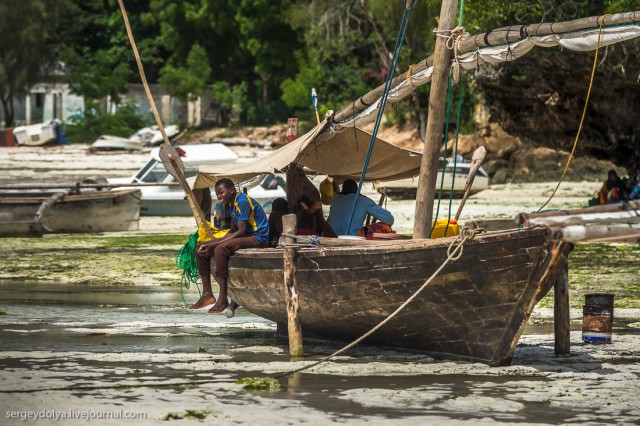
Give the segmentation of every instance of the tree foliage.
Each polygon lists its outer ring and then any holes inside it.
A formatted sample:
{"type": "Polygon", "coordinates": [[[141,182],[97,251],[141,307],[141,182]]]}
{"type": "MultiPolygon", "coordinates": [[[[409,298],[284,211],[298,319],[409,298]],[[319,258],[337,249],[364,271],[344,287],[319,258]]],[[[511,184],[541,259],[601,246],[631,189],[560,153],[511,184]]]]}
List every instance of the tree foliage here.
{"type": "MultiPolygon", "coordinates": [[[[148,81],[165,85],[171,94],[184,101],[203,95],[219,108],[225,121],[238,117],[245,123],[256,124],[280,122],[293,115],[308,120],[315,120],[310,98],[311,88],[317,88],[321,113],[337,109],[384,82],[406,2],[398,0],[127,0],[125,4],[148,81]]],[[[140,83],[138,72],[125,31],[117,0],[22,0],[0,3],[0,93],[5,111],[10,99],[42,80],[51,63],[65,63],[65,77],[75,92],[86,97],[89,103],[107,96],[116,101],[130,83],[140,83]]],[[[509,24],[558,21],[640,8],[640,0],[485,0],[465,3],[464,26],[468,32],[477,33],[509,24]]],[[[431,54],[435,43],[433,29],[437,26],[441,0],[417,0],[396,72],[402,72],[431,54]]],[[[424,120],[428,98],[428,87],[421,87],[410,102],[398,106],[401,119],[424,120]]],[[[464,102],[469,105],[474,98],[467,95],[464,102]]]]}
{"type": "Polygon", "coordinates": [[[55,45],[58,39],[60,29],[56,25],[56,21],[73,9],[73,4],[66,0],[22,0],[13,2],[4,1],[0,3],[0,99],[4,114],[6,126],[12,126],[14,119],[13,103],[16,96],[25,95],[32,86],[45,80],[47,76],[54,70],[57,64],[54,52],[55,45]]]}

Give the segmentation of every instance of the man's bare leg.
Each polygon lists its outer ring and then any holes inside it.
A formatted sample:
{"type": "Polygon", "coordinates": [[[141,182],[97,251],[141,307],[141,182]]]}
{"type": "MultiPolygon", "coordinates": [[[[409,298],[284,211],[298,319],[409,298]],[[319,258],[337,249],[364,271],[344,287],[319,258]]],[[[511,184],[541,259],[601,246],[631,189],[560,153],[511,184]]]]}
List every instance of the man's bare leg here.
{"type": "Polygon", "coordinates": [[[216,277],[216,281],[218,282],[220,289],[217,302],[215,303],[213,307],[209,309],[208,313],[214,314],[221,313],[226,310],[228,306],[227,289],[227,278],[216,277]]]}
{"type": "Polygon", "coordinates": [[[199,309],[215,303],[216,299],[213,294],[211,286],[211,257],[208,253],[199,253],[199,246],[197,246],[195,250],[195,255],[198,266],[198,270],[202,280],[203,286],[203,293],[200,298],[195,304],[191,305],[188,309],[199,309]]]}

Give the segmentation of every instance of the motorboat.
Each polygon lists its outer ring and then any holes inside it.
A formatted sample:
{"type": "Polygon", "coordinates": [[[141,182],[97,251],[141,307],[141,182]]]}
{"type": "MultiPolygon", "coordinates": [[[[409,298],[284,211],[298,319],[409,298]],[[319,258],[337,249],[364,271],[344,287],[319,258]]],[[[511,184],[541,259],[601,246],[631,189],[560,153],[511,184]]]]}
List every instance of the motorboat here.
{"type": "MultiPolygon", "coordinates": [[[[456,161],[450,160],[444,170],[444,174],[441,169],[437,174],[436,187],[436,196],[442,184],[443,197],[448,198],[450,192],[453,187],[453,196],[459,198],[463,196],[466,181],[469,176],[472,163],[461,158],[457,158],[456,161]]],[[[392,199],[415,199],[418,183],[418,177],[375,183],[374,186],[379,193],[385,193],[392,199]]],[[[470,195],[489,188],[489,177],[486,171],[481,166],[477,172],[470,191],[470,195]]]]}
{"type": "MultiPolygon", "coordinates": [[[[191,216],[192,212],[187,201],[183,190],[177,183],[174,177],[169,174],[165,168],[159,155],[159,148],[152,148],[149,161],[132,176],[127,178],[109,178],[108,183],[142,183],[146,185],[139,187],[142,192],[141,207],[141,214],[155,216],[191,216]]],[[[177,147],[178,152],[185,167],[184,173],[186,178],[196,176],[198,166],[234,163],[238,161],[238,155],[223,144],[214,143],[212,144],[186,145],[177,147]]],[[[271,210],[271,205],[273,200],[280,197],[287,198],[283,180],[276,180],[277,185],[273,185],[273,179],[265,178],[246,185],[241,190],[245,188],[249,196],[260,204],[268,215],[271,210]]]]}

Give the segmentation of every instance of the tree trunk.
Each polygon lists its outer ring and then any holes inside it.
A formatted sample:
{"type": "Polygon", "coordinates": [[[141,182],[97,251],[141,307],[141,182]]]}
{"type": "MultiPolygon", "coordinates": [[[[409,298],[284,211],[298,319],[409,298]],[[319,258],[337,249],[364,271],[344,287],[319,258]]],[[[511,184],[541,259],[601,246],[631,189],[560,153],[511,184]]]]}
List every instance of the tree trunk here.
{"type": "Polygon", "coordinates": [[[6,98],[2,97],[1,101],[4,114],[5,128],[9,128],[13,127],[15,117],[13,105],[13,96],[9,95],[6,98]]]}
{"type": "Polygon", "coordinates": [[[262,84],[262,102],[266,104],[268,100],[268,84],[271,79],[271,75],[263,75],[261,76],[262,84]]]}

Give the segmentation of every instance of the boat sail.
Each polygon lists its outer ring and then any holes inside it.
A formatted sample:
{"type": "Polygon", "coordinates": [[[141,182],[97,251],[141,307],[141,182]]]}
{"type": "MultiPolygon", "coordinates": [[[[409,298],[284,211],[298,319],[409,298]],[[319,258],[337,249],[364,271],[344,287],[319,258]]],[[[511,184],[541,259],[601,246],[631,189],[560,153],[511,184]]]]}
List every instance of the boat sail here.
{"type": "MultiPolygon", "coordinates": [[[[387,324],[367,339],[368,343],[419,349],[436,356],[478,361],[493,365],[509,365],[518,340],[537,302],[554,286],[566,286],[570,244],[554,245],[546,239],[545,228],[525,227],[476,235],[465,243],[462,257],[442,270],[417,298],[387,324]]],[[[340,340],[354,339],[374,327],[406,301],[447,259],[452,238],[385,241],[352,241],[322,238],[319,246],[299,249],[297,256],[297,271],[301,326],[305,334],[340,340]]],[[[191,182],[194,188],[209,187],[221,176],[241,181],[263,174],[284,171],[291,167],[306,167],[338,179],[359,178],[364,151],[358,148],[358,140],[368,141],[368,135],[357,127],[370,120],[378,104],[382,91],[379,87],[329,117],[304,136],[253,163],[239,165],[202,167],[191,182]]],[[[635,12],[555,24],[552,29],[563,34],[542,33],[550,24],[513,27],[465,39],[460,43],[457,59],[463,69],[499,58],[516,59],[503,51],[526,53],[533,45],[570,44],[586,49],[601,25],[603,30],[601,45],[640,36],[635,12]]],[[[287,324],[287,309],[283,294],[283,248],[239,250],[230,261],[229,295],[237,302],[253,313],[281,324],[287,324]]],[[[421,154],[378,141],[373,150],[366,179],[377,181],[392,180],[415,175],[423,168],[421,154]]],[[[412,76],[402,75],[393,80],[390,102],[400,100],[416,86],[431,80],[433,60],[429,58],[418,64],[412,76]]],[[[435,175],[436,169],[421,171],[435,175]]]]}

